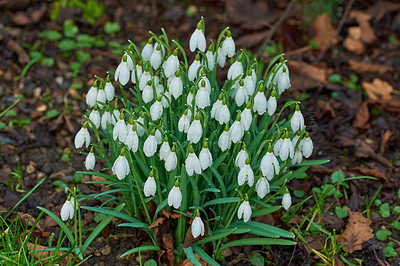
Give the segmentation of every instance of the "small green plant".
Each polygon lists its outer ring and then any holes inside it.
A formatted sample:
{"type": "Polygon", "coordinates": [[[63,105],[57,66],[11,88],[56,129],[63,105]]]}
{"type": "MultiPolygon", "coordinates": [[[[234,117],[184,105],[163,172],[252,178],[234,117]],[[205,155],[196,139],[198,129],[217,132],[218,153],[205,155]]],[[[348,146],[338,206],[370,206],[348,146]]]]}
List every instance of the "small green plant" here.
{"type": "Polygon", "coordinates": [[[282,53],[283,52],[282,45],[279,43],[274,43],[273,41],[273,43],[265,45],[264,49],[263,47],[263,51],[266,55],[270,56],[274,56],[282,53]]]}
{"type": "Polygon", "coordinates": [[[385,257],[391,258],[389,257],[397,257],[398,255],[399,254],[395,251],[394,246],[394,242],[392,241],[391,240],[383,250],[385,255],[385,257]]]}
{"type": "Polygon", "coordinates": [[[348,80],[346,81],[343,80],[340,75],[336,74],[332,74],[328,79],[329,81],[333,83],[337,83],[341,84],[347,88],[351,90],[361,90],[362,88],[360,84],[358,84],[359,80],[359,77],[356,75],[352,74],[350,75],[348,80]]]}
{"type": "Polygon", "coordinates": [[[52,20],[56,20],[60,13],[63,8],[78,8],[82,9],[83,14],[83,18],[89,23],[93,25],[97,22],[100,17],[104,14],[106,10],[104,5],[102,1],[89,0],[85,1],[81,0],[57,0],[53,2],[53,8],[50,12],[50,17],[52,20]]]}

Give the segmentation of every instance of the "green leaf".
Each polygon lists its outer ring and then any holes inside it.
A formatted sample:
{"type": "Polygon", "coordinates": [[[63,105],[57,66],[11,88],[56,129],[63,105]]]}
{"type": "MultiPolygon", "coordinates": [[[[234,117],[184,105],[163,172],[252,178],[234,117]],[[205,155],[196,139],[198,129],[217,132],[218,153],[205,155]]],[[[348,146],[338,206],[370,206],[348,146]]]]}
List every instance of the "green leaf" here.
{"type": "Polygon", "coordinates": [[[79,31],[79,29],[75,24],[73,20],[65,20],[63,24],[63,31],[65,36],[67,37],[71,37],[71,38],[75,36],[79,31]]]}
{"type": "Polygon", "coordinates": [[[53,109],[49,110],[46,114],[46,117],[50,119],[57,117],[60,113],[59,111],[55,109],[53,109]]]}
{"type": "Polygon", "coordinates": [[[64,39],[59,42],[58,46],[61,51],[66,52],[70,51],[74,49],[76,45],[75,41],[71,39],[64,39]]]}
{"type": "Polygon", "coordinates": [[[238,228],[231,228],[233,229],[224,230],[220,230],[216,232],[212,235],[210,235],[199,241],[195,244],[199,245],[210,242],[221,239],[233,233],[238,228]],[[221,231],[223,232],[220,232],[221,231]]]}
{"type": "Polygon", "coordinates": [[[144,263],[144,266],[157,266],[158,265],[154,259],[151,259],[147,261],[144,263]]]}
{"type": "Polygon", "coordinates": [[[222,198],[216,199],[209,201],[204,204],[203,204],[202,208],[204,208],[208,206],[219,204],[224,204],[228,203],[239,202],[240,200],[240,198],[238,197],[229,197],[225,198],[222,198]]]}
{"type": "Polygon", "coordinates": [[[387,245],[383,250],[386,258],[387,257],[396,257],[398,255],[396,251],[394,249],[394,243],[392,241],[387,244],[387,245]]]}
{"type": "Polygon", "coordinates": [[[201,264],[196,257],[191,247],[187,247],[189,248],[183,248],[184,251],[187,257],[193,265],[197,266],[201,266],[201,264]]]}
{"type": "Polygon", "coordinates": [[[397,193],[399,200],[400,198],[400,188],[397,193]]]}
{"type": "Polygon", "coordinates": [[[54,41],[60,40],[62,38],[62,34],[60,32],[53,30],[46,30],[48,31],[44,31],[38,34],[39,37],[46,38],[49,40],[54,41]]]}
{"type": "Polygon", "coordinates": [[[394,211],[396,215],[400,215],[400,206],[396,206],[393,208],[393,212],[394,211]]]}
{"type": "Polygon", "coordinates": [[[108,21],[104,26],[104,31],[108,34],[112,34],[120,31],[121,28],[119,23],[117,22],[112,22],[108,21]]]}
{"type": "Polygon", "coordinates": [[[138,228],[142,228],[143,226],[143,222],[133,222],[131,223],[122,223],[117,226],[120,227],[129,227],[138,228]]]}
{"type": "Polygon", "coordinates": [[[213,258],[208,255],[205,251],[195,244],[191,246],[194,252],[200,256],[205,262],[212,266],[220,266],[220,264],[216,262],[213,258]]]}
{"type": "Polygon", "coordinates": [[[342,207],[336,206],[335,208],[335,212],[339,219],[340,218],[342,219],[348,217],[348,211],[349,207],[348,206],[344,206],[342,207]]]}
{"type": "Polygon", "coordinates": [[[380,206],[379,211],[379,212],[382,218],[389,218],[391,214],[390,213],[390,207],[388,203],[384,203],[380,206]]]}
{"type": "Polygon", "coordinates": [[[294,190],[293,193],[294,196],[298,198],[303,198],[304,196],[304,191],[302,190],[294,190]]]}
{"type": "Polygon", "coordinates": [[[232,227],[243,228],[249,228],[252,232],[252,230],[256,229],[260,230],[264,232],[267,232],[272,235],[269,237],[279,237],[294,238],[294,234],[285,230],[266,224],[258,222],[252,221],[245,222],[241,221],[237,221],[231,224],[232,227]]]}
{"type": "Polygon", "coordinates": [[[99,223],[104,219],[108,216],[107,215],[103,213],[97,213],[94,217],[94,221],[97,223],[99,223]]]}
{"type": "Polygon", "coordinates": [[[302,161],[302,163],[297,166],[305,166],[322,165],[330,162],[330,160],[324,159],[320,160],[308,160],[302,161]]]}
{"type": "Polygon", "coordinates": [[[342,80],[340,76],[341,75],[336,74],[332,74],[328,79],[330,82],[335,83],[340,83],[342,80]]]}
{"type": "Polygon", "coordinates": [[[92,207],[86,206],[81,206],[82,209],[85,209],[90,210],[96,212],[103,213],[105,214],[114,216],[132,223],[142,223],[141,229],[142,228],[147,228],[148,226],[148,225],[129,215],[125,213],[123,213],[115,209],[114,210],[103,208],[92,207]]]}
{"type": "Polygon", "coordinates": [[[379,239],[377,240],[383,241],[387,240],[388,237],[392,235],[392,232],[388,230],[384,229],[386,230],[380,230],[376,232],[376,237],[379,239]]]}
{"type": "Polygon", "coordinates": [[[400,231],[400,222],[396,221],[393,221],[391,224],[392,227],[397,230],[400,231]]]}
{"type": "Polygon", "coordinates": [[[138,247],[130,250],[124,253],[120,256],[121,258],[125,256],[136,252],[149,251],[158,251],[159,249],[159,247],[157,246],[140,246],[142,247],[138,247]]]}
{"type": "Polygon", "coordinates": [[[352,83],[357,83],[359,81],[359,77],[357,75],[351,74],[349,77],[350,81],[354,82],[352,83]]]}
{"type": "Polygon", "coordinates": [[[235,246],[252,245],[294,245],[298,244],[296,242],[284,239],[261,238],[260,238],[248,238],[244,239],[241,239],[229,242],[223,245],[220,249],[221,250],[226,248],[235,246]]]}
{"type": "Polygon", "coordinates": [[[334,171],[336,172],[332,173],[331,178],[333,184],[337,184],[341,185],[344,181],[345,180],[345,176],[343,172],[341,171],[334,171]]]}
{"type": "Polygon", "coordinates": [[[263,256],[260,253],[256,252],[252,252],[251,256],[250,257],[250,263],[255,266],[263,266],[265,264],[265,260],[263,256]]]}
{"type": "Polygon", "coordinates": [[[276,211],[280,209],[282,207],[280,206],[272,206],[270,207],[264,208],[254,211],[251,216],[253,218],[264,215],[275,212],[276,211]]]}
{"type": "Polygon", "coordinates": [[[91,58],[91,54],[87,52],[81,50],[77,50],[76,52],[76,56],[77,60],[81,63],[85,63],[87,61],[91,58]]]}

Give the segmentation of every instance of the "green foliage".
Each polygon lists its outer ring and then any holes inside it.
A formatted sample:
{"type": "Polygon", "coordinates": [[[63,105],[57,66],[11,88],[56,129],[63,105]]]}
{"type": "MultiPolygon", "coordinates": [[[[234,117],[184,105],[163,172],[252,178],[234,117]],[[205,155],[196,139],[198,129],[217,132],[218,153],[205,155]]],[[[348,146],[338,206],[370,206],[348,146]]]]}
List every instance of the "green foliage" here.
{"type": "Polygon", "coordinates": [[[388,230],[384,229],[386,230],[380,230],[376,232],[376,237],[379,239],[377,240],[383,241],[387,240],[392,234],[392,232],[388,230]]]}
{"type": "Polygon", "coordinates": [[[398,254],[394,249],[394,242],[390,241],[387,245],[383,250],[385,255],[385,257],[394,257],[398,256],[398,254]]]}
{"type": "Polygon", "coordinates": [[[346,81],[343,80],[340,75],[336,74],[332,74],[328,79],[329,81],[333,83],[337,83],[341,84],[345,87],[351,90],[361,90],[362,88],[360,84],[358,84],[359,78],[357,75],[351,74],[350,75],[348,80],[346,81]]]}
{"type": "Polygon", "coordinates": [[[327,1],[313,0],[303,1],[297,0],[298,4],[302,6],[300,7],[303,11],[303,22],[307,25],[311,23],[317,16],[324,13],[328,14],[331,18],[340,17],[343,11],[342,4],[343,0],[331,0],[327,1]]]}
{"type": "Polygon", "coordinates": [[[59,111],[55,109],[53,109],[49,110],[46,114],[46,117],[50,119],[57,117],[60,113],[59,111]]]}
{"type": "Polygon", "coordinates": [[[115,34],[115,33],[120,31],[121,29],[120,24],[117,22],[112,22],[108,21],[104,26],[104,29],[105,33],[110,34],[115,34]]]}
{"type": "Polygon", "coordinates": [[[68,37],[72,38],[76,36],[78,34],[79,30],[78,26],[76,26],[73,20],[65,20],[63,24],[63,31],[65,36],[68,37]]]}
{"type": "Polygon", "coordinates": [[[391,216],[390,207],[389,203],[382,203],[384,204],[380,205],[379,210],[379,214],[380,214],[382,218],[389,218],[391,216]]]}
{"type": "Polygon", "coordinates": [[[263,51],[266,55],[270,56],[274,56],[282,53],[283,52],[282,45],[280,43],[276,43],[272,42],[274,43],[268,44],[265,47],[264,45],[263,51]]]}
{"type": "Polygon", "coordinates": [[[340,218],[342,219],[348,217],[348,211],[349,207],[348,206],[344,206],[342,207],[336,206],[335,208],[335,212],[339,219],[340,218]]]}
{"type": "Polygon", "coordinates": [[[250,256],[250,261],[251,265],[257,266],[261,266],[265,265],[265,260],[263,256],[258,252],[252,252],[250,256]]]}
{"type": "Polygon", "coordinates": [[[53,8],[50,12],[50,17],[53,21],[57,19],[62,9],[69,8],[78,8],[82,9],[83,16],[86,20],[90,24],[94,25],[100,17],[104,14],[106,10],[104,5],[102,1],[89,0],[85,1],[81,0],[57,0],[53,2],[53,8]]]}
{"type": "Polygon", "coordinates": [[[393,210],[396,215],[400,215],[400,206],[395,206],[393,209],[393,210]]]}

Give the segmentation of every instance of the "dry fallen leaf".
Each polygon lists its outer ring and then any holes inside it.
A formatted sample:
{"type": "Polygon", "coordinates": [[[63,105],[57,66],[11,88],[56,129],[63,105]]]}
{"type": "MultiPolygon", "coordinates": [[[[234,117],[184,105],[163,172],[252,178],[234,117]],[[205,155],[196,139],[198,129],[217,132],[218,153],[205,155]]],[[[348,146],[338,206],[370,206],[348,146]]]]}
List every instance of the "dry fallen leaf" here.
{"type": "MultiPolygon", "coordinates": [[[[192,266],[193,264],[187,257],[186,259],[182,261],[179,265],[180,266],[192,266]]],[[[199,255],[195,253],[195,256],[202,266],[204,266],[209,265],[202,259],[201,259],[199,255]]]]}
{"type": "Polygon", "coordinates": [[[375,169],[363,168],[358,166],[351,169],[349,170],[355,171],[361,174],[361,175],[370,176],[378,178],[380,178],[387,181],[387,178],[385,174],[381,171],[377,169],[375,169]]]}
{"type": "Polygon", "coordinates": [[[328,48],[330,48],[326,46],[331,45],[329,46],[335,45],[338,41],[338,40],[335,36],[336,32],[335,28],[332,26],[332,22],[331,19],[327,13],[323,13],[319,15],[318,15],[315,20],[311,25],[312,29],[313,28],[315,32],[314,38],[313,36],[312,41],[318,44],[321,50],[328,48]]]}
{"type": "Polygon", "coordinates": [[[364,129],[368,129],[370,128],[370,124],[368,123],[370,118],[370,115],[368,107],[368,102],[363,102],[360,107],[353,121],[353,126],[357,128],[364,129]]]}
{"type": "Polygon", "coordinates": [[[179,213],[175,213],[165,209],[163,209],[161,210],[163,215],[168,219],[170,218],[175,219],[176,219],[180,217],[180,214],[179,213]]]}
{"type": "Polygon", "coordinates": [[[315,80],[325,83],[327,83],[327,76],[331,75],[333,72],[333,70],[328,68],[324,68],[313,66],[301,61],[297,61],[293,60],[292,61],[288,61],[287,64],[290,70],[301,75],[304,75],[309,77],[315,80]]]}
{"type": "Polygon", "coordinates": [[[165,219],[164,217],[160,217],[156,219],[148,228],[153,228],[157,227],[163,223],[165,219]]]}
{"type": "Polygon", "coordinates": [[[393,88],[388,82],[378,79],[380,78],[376,78],[371,82],[373,83],[366,82],[362,82],[362,86],[367,93],[369,98],[372,100],[377,100],[381,99],[386,100],[390,100],[392,97],[393,88]]]}
{"type": "Polygon", "coordinates": [[[348,30],[348,35],[344,41],[343,46],[350,51],[358,54],[362,54],[364,52],[365,48],[363,43],[361,40],[362,33],[360,27],[349,27],[348,30]]]}
{"type": "Polygon", "coordinates": [[[345,230],[343,234],[338,235],[337,238],[343,243],[347,242],[343,247],[344,251],[348,251],[351,253],[357,250],[362,250],[362,244],[372,238],[373,238],[372,229],[370,226],[371,224],[371,220],[366,218],[359,212],[353,212],[348,208],[349,218],[348,223],[345,230]]]}
{"type": "Polygon", "coordinates": [[[364,62],[357,61],[350,58],[348,62],[350,70],[357,72],[357,73],[374,72],[381,74],[387,73],[388,72],[393,71],[393,67],[389,66],[380,65],[364,62]]]}
{"type": "Polygon", "coordinates": [[[400,10],[400,3],[391,2],[387,1],[376,1],[374,5],[370,6],[367,11],[368,15],[369,14],[373,16],[375,21],[378,21],[382,19],[386,13],[395,11],[400,10]]]}
{"type": "Polygon", "coordinates": [[[356,11],[354,10],[350,12],[350,17],[355,19],[359,25],[361,29],[361,37],[360,39],[365,43],[369,44],[376,40],[376,36],[370,24],[370,21],[372,17],[370,14],[365,13],[361,11],[356,11]]]}

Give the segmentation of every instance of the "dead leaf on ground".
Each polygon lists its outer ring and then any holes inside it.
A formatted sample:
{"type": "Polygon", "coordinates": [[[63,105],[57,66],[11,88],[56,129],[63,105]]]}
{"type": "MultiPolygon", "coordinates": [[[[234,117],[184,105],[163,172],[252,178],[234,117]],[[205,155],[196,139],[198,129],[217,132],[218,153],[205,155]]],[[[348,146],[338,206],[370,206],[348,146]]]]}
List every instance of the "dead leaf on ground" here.
{"type": "Polygon", "coordinates": [[[393,98],[389,100],[385,100],[379,99],[375,100],[369,99],[368,102],[376,104],[377,103],[381,105],[385,110],[389,112],[393,112],[400,113],[400,99],[397,99],[393,98]]]}
{"type": "Polygon", "coordinates": [[[312,41],[318,44],[321,50],[328,48],[330,48],[326,46],[332,46],[336,44],[337,44],[338,40],[335,36],[336,32],[335,28],[332,26],[332,22],[330,17],[327,13],[323,13],[319,15],[318,15],[315,20],[311,25],[316,34],[312,37],[312,41]]]}
{"type": "Polygon", "coordinates": [[[315,80],[325,83],[327,83],[327,77],[333,74],[333,70],[328,68],[323,68],[314,66],[301,61],[297,61],[293,60],[287,62],[288,68],[295,73],[299,73],[298,74],[307,76],[315,80]]]}
{"type": "Polygon", "coordinates": [[[156,219],[148,228],[153,228],[157,227],[163,223],[165,219],[164,217],[160,217],[156,219]]]}
{"type": "Polygon", "coordinates": [[[349,27],[348,30],[348,35],[345,39],[343,44],[346,49],[357,54],[361,54],[364,52],[365,48],[365,47],[362,41],[361,40],[361,35],[362,35],[360,27],[349,27]]]}
{"type": "Polygon", "coordinates": [[[372,17],[371,15],[361,11],[357,11],[353,10],[352,12],[351,10],[349,17],[355,19],[359,25],[361,29],[361,37],[360,39],[365,43],[369,44],[376,40],[376,36],[370,24],[370,21],[372,17]]]}
{"type": "Polygon", "coordinates": [[[179,213],[175,213],[165,209],[163,209],[161,210],[163,215],[168,219],[170,218],[175,219],[176,219],[180,217],[180,214],[179,213]]]}
{"type": "Polygon", "coordinates": [[[46,217],[44,221],[44,226],[47,227],[53,227],[58,225],[56,221],[51,217],[50,216],[46,216],[46,217]]]}
{"type": "Polygon", "coordinates": [[[362,62],[351,59],[350,58],[348,62],[350,70],[354,71],[358,73],[374,72],[380,74],[385,74],[385,73],[393,71],[393,67],[369,63],[367,62],[362,62]]]}
{"type": "Polygon", "coordinates": [[[368,102],[363,102],[360,107],[353,121],[353,126],[357,128],[364,129],[368,129],[372,126],[368,123],[370,118],[370,113],[368,107],[368,102]]]}
{"type": "Polygon", "coordinates": [[[315,235],[313,236],[307,236],[305,239],[305,241],[309,244],[311,248],[317,250],[317,251],[322,249],[323,248],[321,244],[322,243],[324,242],[324,238],[320,235],[315,235]]]}
{"type": "MultiPolygon", "coordinates": [[[[179,265],[180,266],[192,266],[193,264],[187,257],[186,259],[182,261],[179,265]]],[[[195,256],[202,266],[204,266],[208,265],[204,260],[200,258],[200,256],[196,253],[195,252],[195,256]]]]}
{"type": "Polygon", "coordinates": [[[352,212],[349,208],[348,210],[349,218],[348,223],[344,232],[344,233],[337,236],[338,240],[344,243],[343,249],[351,253],[357,250],[362,250],[362,244],[375,236],[372,233],[373,231],[371,227],[371,220],[366,218],[359,212],[352,212]]]}
{"type": "Polygon", "coordinates": [[[366,12],[371,15],[374,19],[374,20],[378,21],[382,19],[386,13],[393,12],[399,10],[400,10],[400,3],[391,2],[387,1],[376,1],[374,5],[369,7],[367,11],[366,12]]]}
{"type": "Polygon", "coordinates": [[[376,100],[381,99],[386,100],[390,100],[392,97],[393,88],[389,83],[378,78],[376,78],[371,82],[373,83],[366,82],[362,82],[362,86],[367,93],[369,98],[372,100],[376,100]]]}
{"type": "Polygon", "coordinates": [[[260,45],[264,39],[266,39],[269,34],[269,31],[261,31],[263,32],[258,32],[250,34],[246,34],[239,38],[236,42],[236,46],[241,47],[251,48],[255,46],[260,45]]]}
{"type": "Polygon", "coordinates": [[[175,259],[174,249],[175,245],[174,240],[170,234],[165,233],[165,234],[162,235],[163,246],[166,250],[167,257],[170,264],[170,265],[174,265],[174,257],[175,259]]]}
{"type": "Polygon", "coordinates": [[[380,153],[383,154],[385,150],[385,147],[390,138],[393,134],[393,132],[389,130],[386,130],[383,137],[382,136],[380,147],[380,153]]]}
{"type": "Polygon", "coordinates": [[[7,47],[12,51],[16,53],[18,57],[18,62],[23,65],[24,65],[30,61],[30,58],[26,51],[25,51],[19,43],[15,41],[10,39],[7,43],[7,47]]]}
{"type": "MultiPolygon", "coordinates": [[[[41,260],[48,257],[53,257],[54,251],[37,251],[40,250],[47,249],[47,247],[37,244],[29,242],[27,242],[27,247],[28,249],[33,251],[35,248],[35,252],[34,255],[35,261],[41,260]]],[[[60,261],[63,262],[65,266],[66,265],[72,265],[72,260],[73,262],[75,258],[71,252],[67,257],[65,257],[60,261]],[[69,261],[69,264],[66,263],[69,261]]],[[[66,253],[63,251],[59,251],[57,252],[58,256],[61,256],[66,253]]],[[[48,260],[44,260],[40,262],[47,265],[48,261],[48,260]]],[[[80,261],[79,260],[78,258],[75,262],[76,262],[80,261]]]]}
{"type": "Polygon", "coordinates": [[[370,176],[383,179],[387,181],[387,178],[385,174],[381,171],[377,169],[375,169],[363,168],[358,166],[353,168],[349,170],[351,170],[355,171],[361,174],[361,175],[370,176]]]}
{"type": "MultiPolygon", "coordinates": [[[[18,216],[20,217],[21,221],[22,221],[29,226],[33,226],[33,223],[34,225],[36,219],[29,214],[28,213],[24,213],[18,212],[18,216]]],[[[40,223],[36,223],[35,229],[36,228],[42,231],[43,230],[39,224],[40,223]]]]}

